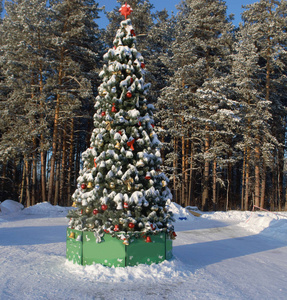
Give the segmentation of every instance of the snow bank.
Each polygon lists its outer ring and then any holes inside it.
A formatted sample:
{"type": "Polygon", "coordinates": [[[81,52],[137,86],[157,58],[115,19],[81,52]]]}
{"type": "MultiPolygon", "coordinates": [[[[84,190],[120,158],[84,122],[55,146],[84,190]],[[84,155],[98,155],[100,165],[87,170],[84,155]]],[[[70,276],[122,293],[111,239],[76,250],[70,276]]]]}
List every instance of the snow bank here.
{"type": "Polygon", "coordinates": [[[183,221],[188,222],[194,220],[195,217],[185,208],[184,208],[177,204],[173,202],[169,206],[169,210],[172,211],[174,216],[175,222],[181,222],[183,221]]]}
{"type": "Polygon", "coordinates": [[[202,218],[206,219],[211,220],[225,221],[229,223],[235,223],[244,221],[248,219],[250,215],[250,212],[248,211],[243,211],[245,212],[239,211],[229,211],[225,212],[221,211],[216,211],[218,212],[208,212],[202,213],[202,218]]]}
{"type": "Polygon", "coordinates": [[[30,215],[53,216],[66,216],[68,210],[73,209],[69,207],[62,207],[57,205],[55,206],[47,202],[42,202],[44,203],[39,203],[35,205],[24,209],[23,213],[26,215],[30,215]]]}
{"type": "Polygon", "coordinates": [[[3,214],[1,215],[7,214],[16,213],[24,209],[24,206],[18,202],[11,200],[6,200],[1,203],[0,204],[0,215],[3,214]]]}
{"type": "Polygon", "coordinates": [[[282,241],[287,241],[287,212],[274,213],[270,212],[249,212],[249,218],[244,222],[240,223],[240,225],[248,230],[257,234],[262,234],[265,236],[282,241]]]}
{"type": "Polygon", "coordinates": [[[86,266],[82,266],[74,264],[68,261],[65,262],[65,266],[67,267],[67,271],[84,280],[93,278],[94,282],[107,282],[111,283],[128,282],[147,282],[151,283],[160,280],[165,280],[180,279],[185,280],[189,277],[192,276],[192,272],[181,262],[175,259],[169,261],[165,261],[159,264],[145,265],[142,264],[137,266],[129,267],[107,267],[97,264],[86,266]]]}

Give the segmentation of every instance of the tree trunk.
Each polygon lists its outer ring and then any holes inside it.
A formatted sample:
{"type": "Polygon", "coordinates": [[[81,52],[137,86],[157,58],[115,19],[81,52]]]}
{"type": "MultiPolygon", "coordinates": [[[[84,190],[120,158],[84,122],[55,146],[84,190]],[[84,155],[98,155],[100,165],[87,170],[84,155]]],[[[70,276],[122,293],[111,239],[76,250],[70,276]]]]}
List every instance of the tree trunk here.
{"type": "MultiPolygon", "coordinates": [[[[58,131],[59,122],[60,104],[60,95],[58,92],[56,99],[55,113],[54,120],[54,124],[52,142],[52,151],[51,162],[50,173],[48,189],[48,202],[52,203],[53,191],[55,172],[55,167],[57,151],[58,131]]],[[[63,46],[61,49],[60,58],[60,63],[58,79],[59,86],[61,86],[64,75],[64,66],[63,68],[64,60],[64,54],[65,50],[63,46]]]]}
{"type": "Polygon", "coordinates": [[[189,165],[190,170],[189,171],[189,195],[188,193],[189,204],[187,205],[195,205],[194,201],[193,184],[193,146],[192,141],[190,147],[189,165]]]}
{"type": "Polygon", "coordinates": [[[22,176],[21,184],[20,193],[20,199],[19,201],[22,205],[24,201],[24,194],[25,186],[26,170],[26,166],[25,162],[21,165],[23,165],[22,176]]]}
{"type": "Polygon", "coordinates": [[[25,173],[26,179],[26,207],[30,207],[31,206],[30,189],[30,173],[29,162],[26,156],[24,159],[25,167],[26,175],[25,173]]]}
{"type": "Polygon", "coordinates": [[[255,180],[254,197],[255,202],[254,204],[259,207],[260,205],[260,149],[258,144],[259,142],[259,140],[257,140],[255,148],[255,180]]]}
{"type": "Polygon", "coordinates": [[[178,145],[177,138],[174,138],[174,150],[173,167],[173,187],[175,199],[174,199],[178,204],[177,193],[177,178],[176,180],[177,172],[177,161],[178,145]]]}
{"type": "Polygon", "coordinates": [[[41,154],[40,152],[41,158],[41,189],[42,201],[45,202],[46,200],[46,153],[47,152],[43,151],[43,145],[44,139],[42,134],[41,136],[41,154]]]}
{"type": "MultiPolygon", "coordinates": [[[[206,134],[204,152],[204,165],[203,178],[203,182],[202,201],[202,209],[205,211],[209,210],[208,209],[208,191],[209,171],[209,162],[206,156],[207,156],[209,149],[210,144],[209,143],[209,138],[208,134],[206,134]]],[[[207,126],[206,129],[207,131],[207,126]]]]}
{"type": "Polygon", "coordinates": [[[74,119],[71,120],[70,132],[70,136],[69,155],[68,165],[67,180],[67,194],[68,198],[67,201],[67,205],[70,206],[71,204],[71,188],[72,180],[71,182],[72,177],[73,165],[74,159],[73,161],[74,155],[74,119]]]}
{"type": "Polygon", "coordinates": [[[55,167],[57,147],[58,126],[59,122],[59,117],[60,99],[60,95],[58,94],[57,96],[55,113],[54,122],[54,127],[52,141],[52,154],[50,164],[50,173],[48,187],[48,199],[47,199],[49,203],[52,203],[53,193],[54,188],[55,172],[55,167]]]}
{"type": "Polygon", "coordinates": [[[64,205],[64,195],[67,193],[64,193],[65,183],[65,178],[67,166],[67,160],[66,162],[67,154],[67,144],[66,140],[67,136],[67,122],[65,122],[65,123],[62,141],[62,159],[61,163],[60,180],[60,189],[59,194],[60,192],[59,200],[61,205],[64,205]]]}
{"type": "Polygon", "coordinates": [[[59,195],[60,179],[60,165],[61,167],[60,161],[60,157],[59,157],[56,162],[56,173],[55,188],[54,199],[53,204],[55,205],[59,205],[59,195]]]}
{"type": "Polygon", "coordinates": [[[36,138],[33,138],[33,153],[32,174],[32,181],[31,198],[31,205],[35,205],[36,203],[36,197],[37,179],[37,153],[36,155],[37,143],[36,138]]]}
{"type": "Polygon", "coordinates": [[[242,181],[241,186],[242,184],[241,191],[241,209],[242,211],[245,210],[244,200],[245,192],[245,183],[246,167],[246,149],[244,149],[243,159],[242,172],[242,181]]]}
{"type": "Polygon", "coordinates": [[[186,140],[184,136],[182,138],[182,194],[181,205],[183,206],[187,206],[188,199],[187,198],[187,159],[187,154],[188,148],[186,140]]]}
{"type": "Polygon", "coordinates": [[[249,175],[250,169],[250,165],[249,167],[250,161],[250,147],[247,147],[246,153],[245,170],[245,190],[244,209],[247,210],[249,209],[249,179],[250,173],[249,175]]]}
{"type": "Polygon", "coordinates": [[[213,160],[212,181],[212,193],[213,211],[216,211],[217,207],[217,197],[216,199],[217,193],[217,187],[216,189],[217,182],[216,184],[217,176],[217,164],[216,159],[213,160]]]}
{"type": "Polygon", "coordinates": [[[265,197],[266,181],[266,165],[264,159],[263,157],[263,159],[262,175],[261,178],[262,178],[261,183],[260,201],[260,206],[261,208],[265,208],[265,197]]]}

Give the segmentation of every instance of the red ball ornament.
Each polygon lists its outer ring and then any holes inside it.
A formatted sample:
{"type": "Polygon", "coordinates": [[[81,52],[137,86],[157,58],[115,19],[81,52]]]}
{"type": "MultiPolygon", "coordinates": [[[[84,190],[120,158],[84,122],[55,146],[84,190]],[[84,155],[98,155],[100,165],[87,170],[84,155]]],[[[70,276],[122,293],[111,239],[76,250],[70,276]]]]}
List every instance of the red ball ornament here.
{"type": "Polygon", "coordinates": [[[119,134],[122,135],[122,131],[118,131],[119,134]]]}
{"type": "Polygon", "coordinates": [[[120,226],[116,224],[114,227],[114,231],[116,232],[120,231],[119,227],[120,226]]]}
{"type": "Polygon", "coordinates": [[[127,202],[124,202],[124,207],[126,210],[129,206],[127,202]]]}
{"type": "Polygon", "coordinates": [[[106,114],[104,110],[101,114],[102,117],[103,115],[103,118],[106,114]]]}
{"type": "Polygon", "coordinates": [[[150,225],[152,230],[155,230],[156,229],[154,225],[152,224],[150,225]]]}
{"type": "Polygon", "coordinates": [[[128,225],[129,228],[133,229],[135,226],[135,224],[130,222],[128,225]]]}
{"type": "Polygon", "coordinates": [[[97,167],[96,158],[94,158],[94,166],[97,167]]]}
{"type": "Polygon", "coordinates": [[[93,212],[94,215],[96,215],[100,212],[96,209],[94,209],[93,212]]]}
{"type": "Polygon", "coordinates": [[[126,94],[127,99],[128,98],[131,98],[132,96],[132,94],[129,90],[126,94]]]}
{"type": "Polygon", "coordinates": [[[101,205],[101,209],[104,211],[107,210],[108,206],[104,204],[105,205],[101,205]]]}
{"type": "Polygon", "coordinates": [[[154,128],[156,126],[153,124],[151,124],[152,128],[154,128]]]}
{"type": "Polygon", "coordinates": [[[145,68],[145,63],[141,63],[141,68],[145,68]]]}
{"type": "Polygon", "coordinates": [[[80,214],[83,214],[83,210],[82,211],[81,209],[80,214]]]}
{"type": "Polygon", "coordinates": [[[146,243],[151,243],[152,241],[150,237],[151,236],[147,236],[146,241],[145,239],[146,243]]]}
{"type": "Polygon", "coordinates": [[[146,180],[150,180],[151,178],[151,177],[148,173],[145,177],[146,180]]]}
{"type": "Polygon", "coordinates": [[[175,238],[177,235],[175,232],[172,232],[173,237],[175,238]]]}
{"type": "Polygon", "coordinates": [[[134,80],[133,79],[131,76],[130,81],[131,85],[132,84],[134,80]]]}
{"type": "Polygon", "coordinates": [[[136,36],[134,29],[133,28],[130,32],[132,36],[136,36]]]}
{"type": "Polygon", "coordinates": [[[116,108],[115,107],[115,103],[113,103],[112,111],[113,113],[117,112],[116,108]]]}
{"type": "Polygon", "coordinates": [[[143,125],[142,124],[139,120],[138,125],[139,126],[143,125]]]}
{"type": "Polygon", "coordinates": [[[86,189],[87,187],[87,186],[84,182],[81,186],[82,189],[86,189]]]}

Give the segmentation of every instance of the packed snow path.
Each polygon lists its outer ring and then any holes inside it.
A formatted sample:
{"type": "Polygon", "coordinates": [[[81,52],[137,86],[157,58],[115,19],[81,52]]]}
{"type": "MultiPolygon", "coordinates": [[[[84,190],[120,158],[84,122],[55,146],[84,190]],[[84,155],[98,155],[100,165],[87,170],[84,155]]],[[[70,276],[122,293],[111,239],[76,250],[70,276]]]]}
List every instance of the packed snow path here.
{"type": "Polygon", "coordinates": [[[287,265],[287,218],[280,218],[267,214],[253,214],[249,221],[250,213],[238,212],[204,214],[199,218],[188,215],[186,211],[176,205],[172,206],[177,220],[175,224],[178,236],[174,243],[173,251],[175,259],[158,265],[121,268],[109,268],[98,265],[84,267],[71,264],[65,260],[65,245],[66,229],[68,221],[65,217],[67,210],[44,203],[19,212],[8,214],[0,214],[0,300],[36,299],[154,299],[286,299],[287,265]],[[183,216],[188,219],[179,220],[183,216]]]}

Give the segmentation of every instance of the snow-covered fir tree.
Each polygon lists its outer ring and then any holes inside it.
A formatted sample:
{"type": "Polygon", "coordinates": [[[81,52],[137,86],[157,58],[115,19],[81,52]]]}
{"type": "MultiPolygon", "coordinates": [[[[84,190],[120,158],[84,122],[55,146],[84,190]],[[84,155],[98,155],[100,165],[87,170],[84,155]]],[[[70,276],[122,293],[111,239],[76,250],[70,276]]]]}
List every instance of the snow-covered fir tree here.
{"type": "MultiPolygon", "coordinates": [[[[66,181],[67,169],[73,166],[67,166],[67,141],[69,137],[74,135],[74,127],[73,123],[75,115],[79,118],[91,111],[95,91],[93,91],[91,81],[96,82],[97,78],[96,68],[101,47],[98,37],[99,32],[95,20],[97,16],[98,8],[94,1],[64,0],[51,0],[48,5],[46,0],[6,1],[6,13],[1,26],[0,64],[1,72],[0,86],[1,108],[1,121],[3,121],[3,132],[0,143],[0,159],[15,158],[20,161],[24,159],[25,169],[28,174],[23,173],[23,178],[26,178],[27,195],[31,192],[32,196],[31,204],[35,203],[35,199],[46,201],[46,188],[48,187],[48,201],[64,204],[64,198],[71,183],[71,175],[66,181]],[[46,158],[52,142],[52,154],[50,174],[47,170],[46,158]],[[41,171],[41,199],[35,192],[40,186],[37,182],[40,167],[41,171]],[[46,181],[47,175],[52,179],[48,185],[46,181]],[[90,109],[79,109],[90,105],[90,109]],[[56,172],[56,159],[58,168],[56,172]],[[37,160],[41,157],[41,163],[37,160]]],[[[73,157],[73,149],[69,152],[73,157]]],[[[88,123],[85,119],[82,124],[88,123]]],[[[70,141],[73,148],[73,140],[70,141]]]]}
{"type": "MultiPolygon", "coordinates": [[[[148,234],[156,234],[162,231],[168,231],[172,237],[174,235],[171,217],[167,207],[171,200],[172,196],[168,187],[168,179],[160,169],[162,162],[160,150],[161,144],[154,131],[153,105],[148,103],[146,97],[150,85],[145,83],[145,64],[143,56],[136,50],[136,43],[135,32],[130,19],[122,21],[113,42],[114,46],[103,56],[107,63],[100,74],[102,82],[98,89],[99,94],[96,99],[94,121],[94,129],[92,134],[90,147],[82,154],[83,167],[78,178],[78,187],[73,195],[74,205],[78,208],[69,212],[70,221],[69,226],[74,229],[94,231],[100,241],[102,234],[110,234],[123,240],[127,245],[131,236],[139,237],[148,234]]],[[[130,6],[126,5],[126,9],[130,10],[130,6]]]]}
{"type": "MultiPolygon", "coordinates": [[[[43,90],[44,80],[43,70],[47,70],[48,59],[44,53],[47,48],[49,37],[49,25],[46,21],[51,17],[46,6],[46,1],[38,0],[31,1],[15,1],[6,3],[6,13],[1,26],[1,43],[0,47],[1,55],[0,65],[2,77],[0,81],[1,99],[1,118],[5,126],[0,145],[0,157],[5,158],[24,156],[25,164],[29,156],[36,155],[37,139],[40,135],[43,137],[47,135],[48,129],[47,104],[45,91],[43,90]]],[[[47,145],[41,144],[42,151],[47,145]]]]}
{"type": "MultiPolygon", "coordinates": [[[[51,21],[52,29],[50,51],[53,71],[47,85],[52,89],[51,97],[54,104],[52,147],[51,166],[48,187],[48,195],[47,200],[54,203],[55,205],[59,203],[58,195],[61,194],[65,187],[64,180],[61,180],[61,186],[59,186],[59,180],[54,181],[58,171],[59,162],[58,159],[65,156],[65,149],[62,156],[59,152],[58,140],[60,135],[65,136],[66,132],[65,127],[76,116],[81,118],[81,123],[85,124],[89,118],[89,111],[92,110],[92,105],[96,92],[93,87],[97,80],[97,65],[99,61],[99,57],[102,52],[102,43],[99,37],[100,33],[96,20],[98,17],[98,4],[93,0],[51,0],[50,3],[53,13],[51,21]]],[[[64,178],[66,173],[65,160],[63,158],[60,177],[64,178]]]]}
{"type": "Polygon", "coordinates": [[[242,129],[243,141],[239,144],[242,148],[244,158],[243,165],[242,204],[245,209],[249,209],[252,193],[255,205],[263,207],[266,200],[266,187],[270,184],[268,199],[271,198],[270,204],[272,207],[276,201],[280,208],[283,195],[282,189],[274,193],[273,188],[281,184],[283,180],[283,169],[282,158],[284,154],[283,146],[286,129],[285,127],[286,109],[282,103],[286,103],[286,50],[286,15],[287,1],[263,0],[246,6],[242,16],[244,22],[240,27],[233,68],[234,80],[241,104],[242,114],[242,129]],[[272,185],[267,176],[267,169],[272,169],[272,185]]]}
{"type": "MultiPolygon", "coordinates": [[[[202,179],[200,193],[202,200],[198,205],[205,209],[211,208],[210,198],[210,169],[212,161],[215,183],[219,180],[217,176],[217,166],[220,160],[216,159],[221,146],[221,158],[226,156],[228,145],[227,139],[225,139],[225,148],[222,143],[219,148],[215,144],[216,139],[226,138],[227,130],[229,136],[233,134],[228,130],[222,129],[224,110],[232,106],[222,92],[218,90],[220,80],[229,70],[229,63],[227,57],[229,56],[232,43],[232,33],[233,27],[230,20],[227,16],[225,1],[213,0],[202,1],[198,0],[193,1],[188,0],[180,2],[178,20],[176,27],[176,38],[171,48],[173,53],[170,68],[175,71],[170,85],[163,90],[159,105],[163,108],[159,113],[159,117],[163,120],[162,124],[172,138],[170,146],[173,150],[166,162],[172,166],[174,182],[174,190],[183,205],[188,205],[195,197],[195,185],[191,186],[197,175],[202,179]],[[222,113],[217,113],[220,108],[222,113]],[[196,175],[195,170],[198,170],[196,175]]],[[[213,184],[213,195],[217,194],[215,190],[216,184],[213,184]]],[[[216,199],[213,199],[213,209],[216,205],[216,199]]]]}

